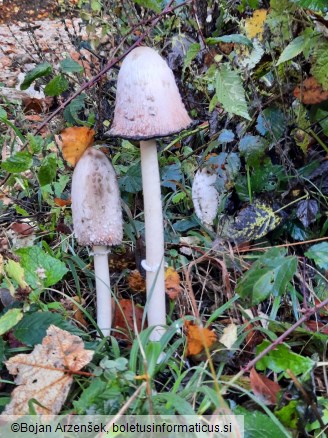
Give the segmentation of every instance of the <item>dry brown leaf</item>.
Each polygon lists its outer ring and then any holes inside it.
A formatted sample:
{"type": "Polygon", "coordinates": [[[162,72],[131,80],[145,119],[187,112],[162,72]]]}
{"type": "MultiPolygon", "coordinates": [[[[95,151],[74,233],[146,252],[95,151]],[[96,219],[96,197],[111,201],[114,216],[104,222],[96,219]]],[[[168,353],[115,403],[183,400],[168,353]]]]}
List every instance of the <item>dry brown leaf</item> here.
{"type": "Polygon", "coordinates": [[[182,289],[180,283],[180,277],[178,273],[171,267],[168,267],[165,272],[165,291],[171,300],[175,300],[179,296],[182,291],[182,289]]]}
{"type": "Polygon", "coordinates": [[[197,325],[190,321],[185,321],[185,326],[187,338],[187,345],[186,356],[190,356],[197,355],[203,351],[205,346],[209,349],[217,340],[217,336],[214,331],[208,328],[201,327],[197,325]]]}
{"type": "Polygon", "coordinates": [[[63,156],[67,162],[74,166],[77,165],[76,164],[83,154],[85,150],[93,144],[95,132],[93,129],[86,127],[71,127],[65,129],[61,132],[59,136],[55,136],[57,143],[62,150],[63,156]]]}
{"type": "Polygon", "coordinates": [[[264,9],[259,9],[254,11],[253,16],[246,19],[245,22],[245,28],[247,37],[251,39],[257,37],[260,42],[263,38],[264,26],[268,10],[264,9]]]}
{"type": "Polygon", "coordinates": [[[44,407],[34,404],[35,411],[39,414],[58,414],[62,406],[65,401],[73,381],[72,374],[79,371],[92,360],[94,351],[84,349],[84,344],[81,338],[72,334],[53,325],[47,329],[47,334],[44,338],[41,344],[36,345],[30,354],[19,354],[11,358],[5,363],[9,372],[13,375],[16,375],[15,382],[18,386],[13,390],[11,402],[8,404],[3,412],[4,415],[21,415],[28,414],[29,410],[28,403],[30,399],[35,399],[44,407]]]}
{"type": "Polygon", "coordinates": [[[29,224],[25,222],[19,223],[20,222],[15,222],[11,225],[11,229],[18,234],[23,235],[21,236],[26,236],[31,235],[34,231],[34,227],[29,224]]]}
{"type": "Polygon", "coordinates": [[[128,285],[130,289],[134,292],[145,292],[146,290],[146,282],[139,271],[138,270],[134,270],[132,271],[131,271],[128,277],[128,285]]]}
{"type": "Polygon", "coordinates": [[[309,77],[303,81],[302,85],[295,88],[293,93],[295,97],[305,104],[317,104],[322,102],[328,99],[328,91],[324,91],[320,84],[316,80],[314,77],[309,77]]]}
{"type": "Polygon", "coordinates": [[[319,321],[309,320],[310,321],[306,321],[305,324],[309,331],[316,332],[328,335],[328,324],[323,324],[323,323],[319,321]]]}
{"type": "Polygon", "coordinates": [[[254,367],[250,372],[250,379],[251,387],[255,395],[260,398],[263,403],[267,405],[273,405],[277,404],[277,394],[281,389],[279,384],[275,382],[263,375],[258,374],[254,367]]]}
{"type": "Polygon", "coordinates": [[[143,308],[140,307],[133,303],[133,301],[129,299],[122,299],[118,301],[119,305],[115,303],[114,308],[114,314],[113,321],[112,325],[114,329],[113,336],[117,338],[117,339],[130,340],[129,331],[135,332],[135,328],[134,321],[135,320],[138,332],[140,332],[142,328],[143,308]]]}

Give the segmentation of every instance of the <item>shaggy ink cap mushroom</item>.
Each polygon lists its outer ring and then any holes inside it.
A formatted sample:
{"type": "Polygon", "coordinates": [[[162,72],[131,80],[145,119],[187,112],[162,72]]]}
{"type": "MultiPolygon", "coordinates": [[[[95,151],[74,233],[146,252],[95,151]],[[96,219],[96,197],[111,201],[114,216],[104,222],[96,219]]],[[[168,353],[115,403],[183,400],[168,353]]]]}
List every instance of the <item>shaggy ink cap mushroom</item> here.
{"type": "Polygon", "coordinates": [[[88,148],[77,163],[73,173],[71,196],[72,200],[72,211],[74,231],[80,245],[92,245],[93,249],[97,302],[97,323],[103,335],[107,337],[110,333],[112,319],[111,302],[111,294],[107,246],[122,244],[123,226],[120,195],[114,169],[104,153],[93,148],[88,148]]]}
{"type": "Polygon", "coordinates": [[[119,245],[122,241],[123,233],[122,214],[120,196],[118,186],[114,169],[104,153],[99,150],[92,148],[88,148],[78,162],[74,170],[72,182],[72,210],[74,230],[77,239],[80,245],[119,245]]]}
{"type": "Polygon", "coordinates": [[[143,140],[168,136],[179,132],[191,126],[192,122],[184,106],[172,71],[164,60],[154,49],[147,47],[137,47],[128,54],[123,61],[118,76],[115,109],[113,123],[109,135],[134,140],[143,140]]]}

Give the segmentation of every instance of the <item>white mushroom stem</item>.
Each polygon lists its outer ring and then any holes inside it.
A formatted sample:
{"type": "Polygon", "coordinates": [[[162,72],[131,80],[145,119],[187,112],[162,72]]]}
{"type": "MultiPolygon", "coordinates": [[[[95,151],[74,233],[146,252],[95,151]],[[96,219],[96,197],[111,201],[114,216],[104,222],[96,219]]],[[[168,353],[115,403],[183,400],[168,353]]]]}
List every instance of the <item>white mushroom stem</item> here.
{"type": "Polygon", "coordinates": [[[111,309],[111,293],[108,260],[108,252],[106,246],[94,245],[93,247],[94,259],[94,263],[96,286],[97,317],[97,323],[104,336],[109,336],[111,327],[112,316],[111,309]]]}
{"type": "Polygon", "coordinates": [[[157,327],[152,331],[151,340],[158,341],[164,333],[164,328],[159,326],[164,326],[166,322],[165,289],[164,266],[164,230],[161,195],[160,179],[156,144],[155,140],[140,141],[141,159],[142,179],[144,203],[145,230],[146,250],[146,277],[147,299],[148,309],[147,313],[148,319],[148,325],[157,327]]]}

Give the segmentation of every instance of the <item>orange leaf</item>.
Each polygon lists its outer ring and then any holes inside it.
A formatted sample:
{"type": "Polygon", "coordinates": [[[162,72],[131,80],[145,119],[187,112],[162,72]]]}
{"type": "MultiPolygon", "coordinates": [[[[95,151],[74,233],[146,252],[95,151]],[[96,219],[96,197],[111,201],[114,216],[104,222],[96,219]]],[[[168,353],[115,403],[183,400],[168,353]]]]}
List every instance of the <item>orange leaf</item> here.
{"type": "Polygon", "coordinates": [[[209,349],[217,340],[217,336],[214,331],[208,328],[201,327],[197,325],[190,321],[185,321],[185,325],[187,338],[187,347],[186,356],[191,356],[196,355],[202,352],[205,346],[209,349]]]}
{"type": "Polygon", "coordinates": [[[93,129],[86,127],[71,127],[65,129],[61,132],[59,136],[55,136],[57,143],[62,150],[63,156],[66,161],[75,167],[76,164],[83,154],[85,150],[93,144],[95,132],[93,129]]]}
{"type": "Polygon", "coordinates": [[[145,280],[142,276],[138,270],[134,270],[129,274],[128,281],[128,285],[131,290],[135,292],[145,292],[146,290],[146,284],[145,280]]]}
{"type": "Polygon", "coordinates": [[[71,204],[71,199],[64,199],[58,198],[54,198],[54,202],[56,206],[62,207],[67,206],[71,204]]]}
{"type": "Polygon", "coordinates": [[[165,272],[165,289],[166,293],[169,297],[171,300],[175,300],[180,294],[182,290],[180,283],[180,277],[178,273],[171,267],[168,267],[165,272]]]}
{"type": "Polygon", "coordinates": [[[314,77],[310,77],[305,79],[300,87],[296,87],[294,90],[294,96],[298,99],[305,104],[318,104],[328,99],[328,91],[324,91],[320,84],[316,80],[314,77]]]}
{"type": "Polygon", "coordinates": [[[259,397],[264,404],[269,405],[273,405],[277,404],[277,394],[281,389],[279,384],[275,382],[263,375],[258,374],[254,367],[250,372],[250,379],[251,387],[255,395],[259,397]]]}
{"type": "Polygon", "coordinates": [[[130,341],[129,331],[135,332],[134,323],[134,319],[136,322],[137,330],[141,331],[142,328],[143,310],[141,307],[135,305],[132,300],[128,299],[121,299],[118,306],[115,302],[113,322],[112,325],[114,329],[113,336],[119,339],[130,341]]]}

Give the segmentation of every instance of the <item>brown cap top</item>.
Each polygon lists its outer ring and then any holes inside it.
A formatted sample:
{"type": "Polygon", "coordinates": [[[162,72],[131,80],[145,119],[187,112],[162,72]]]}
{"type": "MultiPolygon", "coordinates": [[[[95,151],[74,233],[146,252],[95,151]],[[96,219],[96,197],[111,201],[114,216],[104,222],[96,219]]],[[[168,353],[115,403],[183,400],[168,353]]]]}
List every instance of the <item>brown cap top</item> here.
{"type": "Polygon", "coordinates": [[[129,139],[140,140],[168,136],[189,127],[192,122],[183,104],[172,72],[163,58],[154,50],[148,47],[137,47],[126,56],[123,62],[118,76],[116,100],[113,124],[109,132],[110,135],[129,139]]]}
{"type": "Polygon", "coordinates": [[[79,244],[84,245],[117,245],[122,243],[123,230],[121,204],[120,196],[118,186],[114,169],[104,153],[93,148],[88,148],[84,153],[74,169],[71,194],[72,198],[72,211],[74,231],[79,244]]]}

